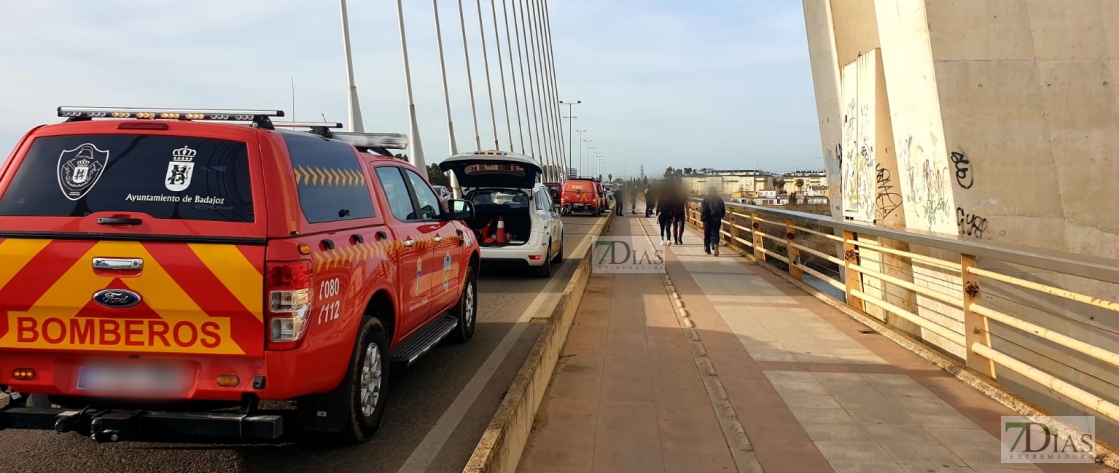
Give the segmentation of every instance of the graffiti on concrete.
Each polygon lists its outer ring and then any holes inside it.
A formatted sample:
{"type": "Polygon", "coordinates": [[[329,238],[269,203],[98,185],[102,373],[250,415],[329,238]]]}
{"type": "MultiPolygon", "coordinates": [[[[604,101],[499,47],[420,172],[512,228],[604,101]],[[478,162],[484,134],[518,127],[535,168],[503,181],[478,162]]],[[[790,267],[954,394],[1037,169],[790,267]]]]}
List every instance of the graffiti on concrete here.
{"type": "Polygon", "coordinates": [[[974,214],[966,212],[963,208],[957,207],[956,211],[958,227],[961,235],[982,239],[988,224],[987,218],[974,214]]]}
{"type": "Polygon", "coordinates": [[[974,179],[970,162],[967,157],[963,152],[951,152],[950,157],[951,161],[955,168],[955,176],[957,184],[964,189],[970,189],[974,183],[974,179]]]}
{"type": "Polygon", "coordinates": [[[840,204],[842,200],[835,197],[841,195],[841,189],[842,175],[841,171],[842,163],[842,144],[836,144],[834,148],[828,149],[825,153],[824,159],[828,184],[828,197],[835,210],[841,211],[840,204]]]}
{"type": "Polygon", "coordinates": [[[950,186],[947,167],[935,164],[926,154],[923,146],[915,141],[913,136],[908,136],[898,151],[898,163],[904,163],[905,172],[910,190],[905,196],[905,200],[911,203],[916,221],[921,221],[927,224],[927,230],[945,232],[949,229],[944,227],[952,224],[947,193],[950,186]]]}
{"type": "Polygon", "coordinates": [[[898,192],[894,191],[890,170],[884,167],[880,164],[876,164],[877,178],[877,188],[876,203],[883,220],[896,210],[902,205],[902,197],[898,192]]]}
{"type": "Polygon", "coordinates": [[[841,166],[842,176],[842,205],[844,216],[860,221],[873,222],[875,214],[875,192],[874,188],[875,154],[873,136],[868,132],[874,128],[870,118],[870,110],[868,105],[859,106],[854,96],[847,104],[847,113],[844,134],[844,140],[848,146],[844,147],[841,166]]]}

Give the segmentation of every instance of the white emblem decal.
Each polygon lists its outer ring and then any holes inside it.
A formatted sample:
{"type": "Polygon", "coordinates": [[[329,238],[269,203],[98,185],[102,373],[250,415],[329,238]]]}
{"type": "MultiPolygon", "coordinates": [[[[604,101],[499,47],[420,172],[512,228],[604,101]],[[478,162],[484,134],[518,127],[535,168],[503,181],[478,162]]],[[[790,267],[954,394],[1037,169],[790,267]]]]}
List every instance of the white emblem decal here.
{"type": "Polygon", "coordinates": [[[450,286],[450,280],[452,268],[452,257],[450,253],[451,252],[447,252],[444,259],[443,264],[442,278],[443,286],[445,290],[449,290],[450,286]]]}
{"type": "Polygon", "coordinates": [[[190,185],[193,172],[194,164],[193,160],[197,153],[197,151],[186,146],[174,150],[171,162],[169,162],[167,172],[165,178],[165,187],[172,192],[180,192],[186,190],[190,185]]]}
{"type": "Polygon", "coordinates": [[[60,189],[67,198],[73,201],[77,201],[86,195],[97,182],[108,160],[109,152],[98,149],[94,144],[86,143],[74,149],[61,151],[57,168],[57,178],[60,189]]]}

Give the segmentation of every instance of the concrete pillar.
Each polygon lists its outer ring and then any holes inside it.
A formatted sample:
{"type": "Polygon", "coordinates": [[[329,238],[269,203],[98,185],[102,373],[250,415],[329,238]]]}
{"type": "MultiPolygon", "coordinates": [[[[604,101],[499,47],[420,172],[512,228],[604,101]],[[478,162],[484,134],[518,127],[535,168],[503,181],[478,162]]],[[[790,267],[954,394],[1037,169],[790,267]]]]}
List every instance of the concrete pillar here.
{"type": "MultiPolygon", "coordinates": [[[[802,0],[833,216],[876,225],[939,233],[962,238],[1075,252],[1110,259],[1119,259],[1119,188],[1113,182],[1119,168],[1119,2],[1112,0],[965,0],[802,0]],[[874,86],[860,74],[875,68],[874,86]],[[857,118],[853,131],[847,128],[852,114],[857,118]]],[[[1119,319],[1081,305],[992,282],[984,282],[978,303],[1103,347],[1119,345],[1119,319]]],[[[994,323],[993,347],[1112,401],[1119,401],[1119,370],[994,323]]],[[[1119,298],[1119,287],[980,259],[978,266],[1112,300],[1119,298]]],[[[906,266],[904,259],[865,252],[863,262],[873,255],[889,275],[909,274],[915,284],[939,291],[959,290],[960,275],[921,264],[906,266]]],[[[883,286],[887,300],[952,329],[963,331],[963,311],[924,297],[915,297],[883,286]]],[[[1032,383],[996,367],[1000,381],[1053,412],[1070,415],[1086,412],[1053,397],[1032,383]]],[[[910,326],[896,325],[965,360],[964,348],[910,326]]],[[[962,256],[916,246],[908,250],[957,262],[962,256]]],[[[1119,426],[1100,421],[1101,436],[1119,438],[1119,426]]],[[[897,241],[880,244],[905,249],[897,241]]]]}

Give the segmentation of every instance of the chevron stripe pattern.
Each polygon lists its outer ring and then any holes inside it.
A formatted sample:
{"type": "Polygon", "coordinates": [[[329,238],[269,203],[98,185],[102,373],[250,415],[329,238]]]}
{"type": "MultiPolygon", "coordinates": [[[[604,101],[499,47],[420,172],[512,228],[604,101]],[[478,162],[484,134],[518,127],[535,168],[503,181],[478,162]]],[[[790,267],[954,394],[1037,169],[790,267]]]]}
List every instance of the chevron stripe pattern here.
{"type": "Polygon", "coordinates": [[[328,167],[308,166],[295,166],[294,171],[297,185],[301,186],[320,187],[357,187],[365,185],[365,178],[363,174],[357,170],[328,167]]]}

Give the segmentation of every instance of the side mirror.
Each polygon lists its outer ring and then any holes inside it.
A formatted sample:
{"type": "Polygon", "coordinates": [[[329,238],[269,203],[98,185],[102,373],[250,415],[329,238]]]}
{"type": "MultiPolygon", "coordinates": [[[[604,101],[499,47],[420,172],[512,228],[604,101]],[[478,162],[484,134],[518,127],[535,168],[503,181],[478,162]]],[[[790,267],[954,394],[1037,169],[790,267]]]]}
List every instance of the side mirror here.
{"type": "Polygon", "coordinates": [[[472,220],[475,216],[475,210],[472,202],[466,200],[454,199],[449,201],[449,206],[451,210],[449,214],[449,220],[472,220]]]}

